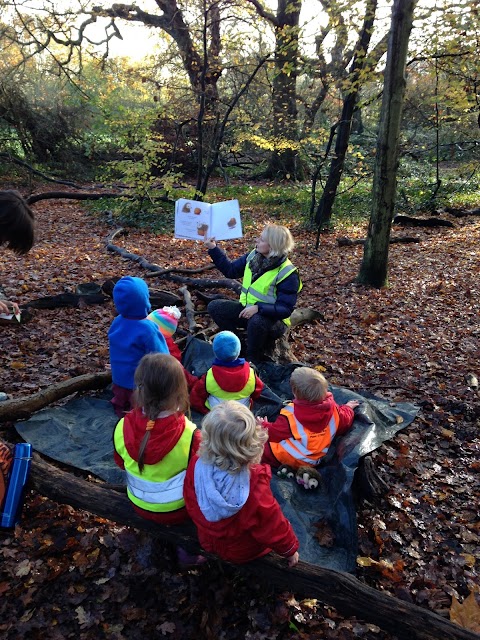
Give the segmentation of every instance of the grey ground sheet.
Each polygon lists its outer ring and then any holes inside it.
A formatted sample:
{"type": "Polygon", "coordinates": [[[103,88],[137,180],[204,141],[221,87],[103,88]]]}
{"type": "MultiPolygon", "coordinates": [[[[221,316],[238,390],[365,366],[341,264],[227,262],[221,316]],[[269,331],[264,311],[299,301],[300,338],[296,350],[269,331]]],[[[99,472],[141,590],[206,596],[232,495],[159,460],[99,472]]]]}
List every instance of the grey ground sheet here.
{"type": "MultiPolygon", "coordinates": [[[[356,514],[352,490],[352,483],[360,458],[375,449],[413,421],[419,408],[411,403],[392,403],[366,393],[357,393],[331,385],[331,390],[338,404],[342,404],[352,399],[360,400],[352,430],[344,436],[335,440],[319,469],[323,481],[320,489],[314,492],[305,490],[293,480],[280,479],[273,473],[272,490],[300,540],[300,555],[302,560],[325,567],[354,573],[357,553],[357,537],[356,514]],[[316,537],[319,521],[326,522],[333,532],[333,546],[321,546],[316,537]]],[[[75,397],[62,406],[48,407],[34,414],[29,420],[17,423],[16,430],[24,440],[31,443],[34,450],[58,461],[94,474],[109,483],[124,483],[123,472],[114,464],[112,433],[117,421],[109,400],[111,393],[107,389],[102,395],[75,397]]],[[[302,363],[279,365],[272,363],[262,363],[258,368],[259,375],[268,387],[253,408],[255,414],[273,419],[277,416],[284,402],[291,399],[289,380],[291,372],[302,363]]],[[[195,338],[190,340],[184,352],[184,366],[197,375],[203,374],[211,364],[213,356],[211,344],[195,338]]],[[[200,427],[201,415],[192,412],[192,420],[200,427]]]]}

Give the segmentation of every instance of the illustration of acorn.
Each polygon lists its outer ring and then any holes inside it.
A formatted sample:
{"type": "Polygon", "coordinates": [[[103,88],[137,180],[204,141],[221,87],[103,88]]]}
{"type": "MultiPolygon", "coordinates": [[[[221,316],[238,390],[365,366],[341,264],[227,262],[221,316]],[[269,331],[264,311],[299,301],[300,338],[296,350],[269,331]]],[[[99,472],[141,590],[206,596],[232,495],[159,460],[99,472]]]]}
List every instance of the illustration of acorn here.
{"type": "Polygon", "coordinates": [[[197,206],[194,210],[194,214],[196,215],[200,215],[202,211],[202,209],[198,207],[197,206]]]}
{"type": "Polygon", "coordinates": [[[236,225],[237,222],[235,217],[233,217],[227,222],[227,226],[231,229],[233,229],[236,225]]]}
{"type": "Polygon", "coordinates": [[[188,202],[186,202],[183,207],[181,211],[187,213],[191,211],[191,204],[188,202]]]}
{"type": "Polygon", "coordinates": [[[208,226],[206,223],[202,223],[197,225],[197,234],[205,237],[209,227],[208,226]]]}

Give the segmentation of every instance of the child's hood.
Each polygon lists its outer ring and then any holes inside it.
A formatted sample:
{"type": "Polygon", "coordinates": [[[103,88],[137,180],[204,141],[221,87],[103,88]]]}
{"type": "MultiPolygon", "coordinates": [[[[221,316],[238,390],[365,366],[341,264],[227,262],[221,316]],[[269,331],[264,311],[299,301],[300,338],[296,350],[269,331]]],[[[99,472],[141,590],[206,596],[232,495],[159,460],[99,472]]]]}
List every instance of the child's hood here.
{"type": "Polygon", "coordinates": [[[237,392],[243,389],[247,383],[250,375],[250,365],[245,361],[237,366],[221,366],[214,364],[212,367],[212,372],[215,379],[222,389],[227,392],[237,392]]]}
{"type": "Polygon", "coordinates": [[[331,392],[328,392],[324,400],[317,402],[311,402],[304,400],[300,400],[294,399],[293,402],[295,415],[300,422],[306,427],[315,432],[324,430],[332,415],[336,403],[331,392]]]}
{"type": "Polygon", "coordinates": [[[142,278],[127,276],[120,279],[116,284],[113,290],[113,299],[117,310],[123,317],[131,319],[145,319],[151,308],[148,285],[142,278]]]}
{"type": "MultiPolygon", "coordinates": [[[[185,426],[185,420],[180,418],[178,414],[171,414],[170,416],[156,420],[149,439],[144,455],[144,462],[147,464],[155,464],[164,458],[175,446],[183,433],[185,426]]],[[[133,459],[137,460],[140,446],[146,431],[146,426],[148,421],[140,409],[135,409],[127,414],[124,419],[125,423],[124,431],[125,445],[129,454],[133,459]]]]}
{"type": "Polygon", "coordinates": [[[244,505],[248,498],[250,490],[250,474],[247,467],[235,474],[228,473],[211,464],[205,463],[199,458],[195,464],[194,475],[194,484],[198,505],[203,515],[208,522],[217,522],[235,515],[244,505]]]}

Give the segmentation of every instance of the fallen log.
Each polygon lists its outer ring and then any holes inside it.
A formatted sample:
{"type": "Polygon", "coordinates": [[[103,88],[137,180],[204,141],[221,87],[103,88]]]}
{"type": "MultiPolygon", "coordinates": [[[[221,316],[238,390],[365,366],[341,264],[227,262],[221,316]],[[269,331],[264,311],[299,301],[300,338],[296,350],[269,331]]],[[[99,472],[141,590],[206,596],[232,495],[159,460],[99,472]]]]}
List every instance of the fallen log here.
{"type": "MultiPolygon", "coordinates": [[[[51,199],[64,199],[87,200],[98,200],[104,198],[119,198],[119,197],[132,199],[136,196],[124,193],[112,192],[75,192],[56,191],[52,192],[44,192],[36,195],[32,195],[27,198],[27,203],[30,205],[42,200],[51,199]]],[[[158,198],[160,199],[166,201],[162,198],[158,198]]]]}
{"type": "Polygon", "coordinates": [[[208,294],[198,290],[195,293],[197,298],[206,304],[207,304],[213,300],[224,299],[224,300],[229,299],[233,299],[223,294],[208,294]]]}
{"type": "Polygon", "coordinates": [[[201,327],[197,323],[195,319],[195,310],[191,296],[186,286],[184,286],[179,288],[179,292],[183,295],[185,303],[185,312],[188,323],[188,329],[191,334],[193,334],[198,331],[201,327]]]}
{"type": "Polygon", "coordinates": [[[146,274],[146,278],[153,278],[158,277],[163,274],[175,273],[186,274],[192,274],[203,273],[206,271],[212,270],[216,268],[214,264],[209,264],[201,267],[195,268],[185,268],[173,267],[165,269],[161,272],[154,272],[146,274]]]}
{"type": "Polygon", "coordinates": [[[214,268],[214,264],[199,268],[198,270],[180,269],[173,268],[165,269],[158,265],[150,263],[144,257],[133,254],[116,245],[112,244],[111,239],[120,233],[124,233],[123,229],[118,229],[107,239],[106,246],[107,250],[113,252],[117,253],[125,259],[133,261],[143,268],[150,272],[147,276],[152,277],[164,278],[174,282],[193,287],[206,288],[226,288],[234,290],[236,293],[240,293],[241,288],[241,284],[236,280],[226,278],[213,280],[200,278],[198,279],[180,275],[177,273],[194,273],[201,272],[214,268]]]}
{"type": "Polygon", "coordinates": [[[470,216],[476,216],[480,215],[480,208],[476,208],[471,210],[449,207],[451,206],[445,206],[445,212],[455,217],[460,218],[470,216]]]}
{"type": "Polygon", "coordinates": [[[105,388],[111,381],[111,371],[106,371],[89,374],[86,374],[69,379],[49,386],[42,390],[30,395],[11,399],[0,403],[0,422],[13,421],[27,418],[36,411],[60,399],[77,392],[105,388]]]}
{"type": "Polygon", "coordinates": [[[322,313],[314,309],[308,308],[300,308],[295,308],[290,318],[290,323],[291,321],[290,329],[303,324],[319,319],[324,320],[324,317],[322,313]]]}
{"type": "MultiPolygon", "coordinates": [[[[338,246],[343,246],[364,245],[366,241],[365,239],[353,239],[346,237],[338,237],[337,242],[338,246]]],[[[417,238],[408,236],[399,236],[397,237],[392,237],[388,240],[390,244],[401,243],[409,244],[410,243],[419,243],[421,239],[417,238]]]]}
{"type": "Polygon", "coordinates": [[[450,221],[434,217],[430,218],[418,218],[410,216],[404,215],[396,215],[393,220],[393,224],[406,226],[423,227],[455,227],[455,225],[450,221]]]}
{"type": "MultiPolygon", "coordinates": [[[[367,586],[351,575],[300,561],[293,570],[286,567],[285,560],[273,555],[269,555],[246,565],[238,566],[238,570],[253,574],[258,581],[260,576],[271,584],[290,590],[310,598],[316,598],[336,608],[342,615],[353,616],[374,624],[403,640],[480,640],[480,636],[456,625],[428,610],[398,599],[367,586]]],[[[36,491],[59,503],[64,503],[118,523],[144,530],[169,543],[177,545],[184,541],[198,544],[193,524],[164,526],[145,520],[135,514],[126,495],[61,470],[43,460],[37,453],[33,455],[30,480],[36,491]]]]}
{"type": "MultiPolygon", "coordinates": [[[[164,306],[181,306],[183,302],[182,298],[171,292],[164,290],[154,290],[150,289],[150,302],[153,309],[160,308],[164,306]]],[[[101,287],[102,292],[106,294],[109,298],[113,298],[113,288],[120,278],[112,278],[105,281],[101,287]]]]}
{"type": "Polygon", "coordinates": [[[85,305],[102,304],[106,302],[109,298],[101,293],[88,294],[66,293],[53,296],[47,296],[30,301],[21,306],[26,309],[30,308],[41,309],[52,309],[70,307],[77,308],[85,305]]]}

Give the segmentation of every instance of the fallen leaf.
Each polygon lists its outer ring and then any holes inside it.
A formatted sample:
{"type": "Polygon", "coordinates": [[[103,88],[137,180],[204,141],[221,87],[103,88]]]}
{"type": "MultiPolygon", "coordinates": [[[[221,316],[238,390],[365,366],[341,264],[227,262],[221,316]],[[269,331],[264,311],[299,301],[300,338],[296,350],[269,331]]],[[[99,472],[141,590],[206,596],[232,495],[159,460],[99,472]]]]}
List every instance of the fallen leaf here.
{"type": "Polygon", "coordinates": [[[472,591],[467,598],[461,604],[453,595],[450,611],[450,620],[466,629],[468,629],[476,633],[480,633],[480,607],[475,598],[475,595],[472,591]]]}

